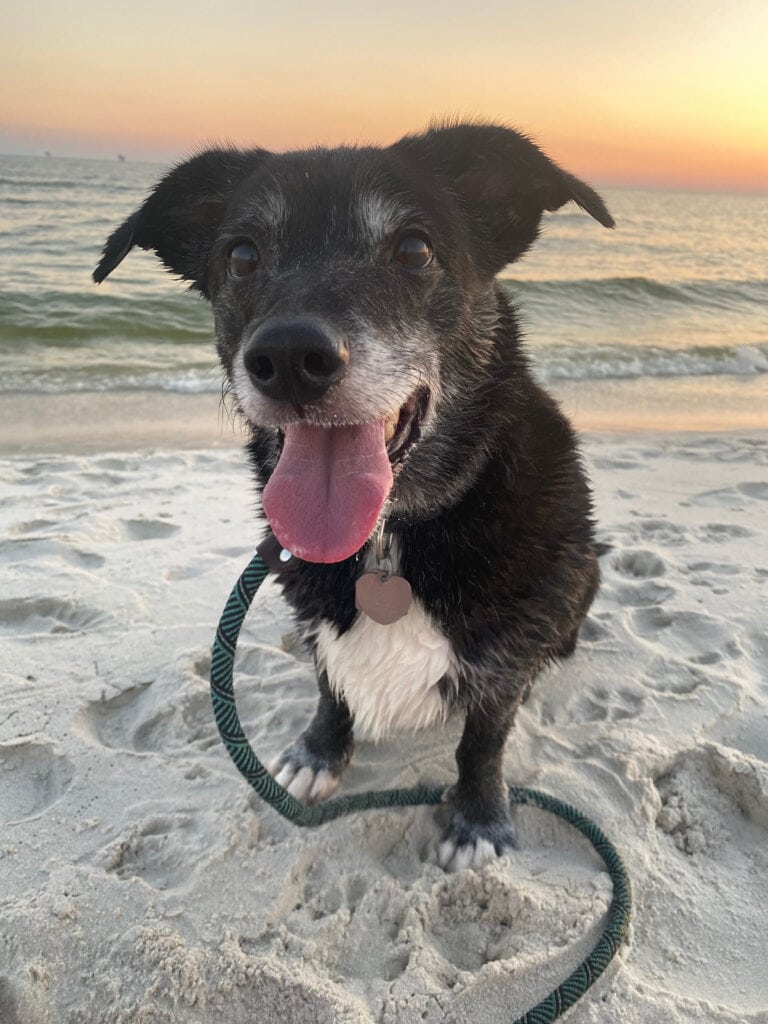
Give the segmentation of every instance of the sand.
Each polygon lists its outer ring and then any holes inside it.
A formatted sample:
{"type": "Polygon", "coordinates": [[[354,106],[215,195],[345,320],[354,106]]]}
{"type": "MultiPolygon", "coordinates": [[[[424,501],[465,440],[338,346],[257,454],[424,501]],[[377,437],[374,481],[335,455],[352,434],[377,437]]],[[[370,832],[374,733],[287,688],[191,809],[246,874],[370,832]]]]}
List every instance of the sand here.
{"type": "MultiPolygon", "coordinates": [[[[76,392],[58,394],[4,393],[0,402],[0,454],[59,452],[94,453],[115,450],[137,450],[152,447],[194,449],[242,444],[246,437],[241,421],[231,412],[231,404],[215,393],[185,393],[138,390],[134,391],[76,392]]],[[[647,378],[573,381],[557,379],[546,385],[579,430],[619,433],[645,431],[759,431],[768,429],[768,375],[753,377],[656,378],[649,388],[647,378]]]]}
{"type": "MultiPolygon", "coordinates": [[[[309,832],[292,827],[252,796],[217,738],[206,691],[210,641],[222,604],[259,537],[243,455],[235,447],[84,453],[74,445],[67,454],[31,452],[0,458],[0,563],[0,1016],[3,1024],[206,1022],[385,1024],[502,1024],[528,1009],[581,959],[604,921],[611,885],[589,845],[565,825],[531,808],[518,812],[520,850],[480,870],[446,875],[435,865],[435,811],[423,808],[356,815],[309,832]]],[[[587,435],[585,447],[596,490],[604,580],[575,657],[541,676],[511,735],[506,758],[508,779],[552,792],[589,812],[621,848],[634,885],[636,907],[629,945],[567,1017],[572,1024],[768,1022],[768,640],[764,623],[768,580],[768,432],[587,435]]],[[[292,639],[287,611],[273,584],[260,594],[241,639],[236,686],[245,728],[264,760],[282,748],[308,722],[315,701],[311,667],[292,639]]],[[[451,780],[459,722],[444,731],[359,745],[343,790],[451,780]]]]}

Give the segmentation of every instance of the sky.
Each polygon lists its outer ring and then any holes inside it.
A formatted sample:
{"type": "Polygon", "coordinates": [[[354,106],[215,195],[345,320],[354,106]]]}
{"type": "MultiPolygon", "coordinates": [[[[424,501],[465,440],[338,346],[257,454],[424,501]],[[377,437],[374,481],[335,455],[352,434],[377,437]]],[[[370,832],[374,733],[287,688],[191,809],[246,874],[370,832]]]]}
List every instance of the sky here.
{"type": "Polygon", "coordinates": [[[4,6],[0,52],[0,153],[42,153],[167,161],[184,157],[203,145],[222,142],[281,150],[317,144],[386,144],[439,118],[469,117],[506,123],[530,133],[549,154],[569,170],[600,185],[768,191],[768,2],[764,0],[519,0],[344,2],[337,0],[217,0],[135,0],[117,5],[104,0],[28,0],[4,6]]]}

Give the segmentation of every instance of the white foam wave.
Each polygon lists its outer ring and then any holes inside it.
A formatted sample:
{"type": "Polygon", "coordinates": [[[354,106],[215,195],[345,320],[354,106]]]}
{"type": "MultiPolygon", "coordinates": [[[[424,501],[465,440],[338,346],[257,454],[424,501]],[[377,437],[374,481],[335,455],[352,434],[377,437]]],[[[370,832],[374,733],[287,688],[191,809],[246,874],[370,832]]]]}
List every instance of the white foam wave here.
{"type": "Polygon", "coordinates": [[[532,355],[538,377],[544,381],[560,379],[623,379],[647,377],[685,377],[719,375],[732,376],[754,376],[768,372],[768,345],[700,346],[688,349],[672,349],[653,346],[602,346],[590,348],[581,348],[566,346],[544,346],[537,348],[532,355]]]}

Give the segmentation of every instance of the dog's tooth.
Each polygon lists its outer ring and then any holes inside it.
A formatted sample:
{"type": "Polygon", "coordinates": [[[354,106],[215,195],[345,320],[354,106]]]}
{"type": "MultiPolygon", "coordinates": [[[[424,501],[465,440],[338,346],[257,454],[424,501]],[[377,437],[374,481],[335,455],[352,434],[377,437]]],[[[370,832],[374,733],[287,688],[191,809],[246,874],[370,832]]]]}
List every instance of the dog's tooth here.
{"type": "Polygon", "coordinates": [[[397,424],[397,418],[393,419],[386,420],[384,436],[385,438],[385,443],[389,443],[395,435],[397,424]]]}

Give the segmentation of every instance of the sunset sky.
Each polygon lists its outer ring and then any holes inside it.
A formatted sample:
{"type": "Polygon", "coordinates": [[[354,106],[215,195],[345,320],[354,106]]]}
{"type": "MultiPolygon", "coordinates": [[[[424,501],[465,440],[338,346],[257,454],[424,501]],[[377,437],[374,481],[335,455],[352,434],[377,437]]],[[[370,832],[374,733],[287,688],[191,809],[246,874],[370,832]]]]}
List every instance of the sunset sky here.
{"type": "Polygon", "coordinates": [[[498,120],[529,131],[558,162],[601,185],[643,185],[768,191],[768,2],[764,0],[618,0],[581,3],[570,0],[495,0],[379,2],[219,0],[136,0],[120,5],[79,0],[27,0],[4,7],[0,69],[0,152],[114,157],[119,151],[131,159],[175,159],[206,143],[223,141],[281,149],[316,143],[387,143],[437,117],[464,116],[498,120]]]}

